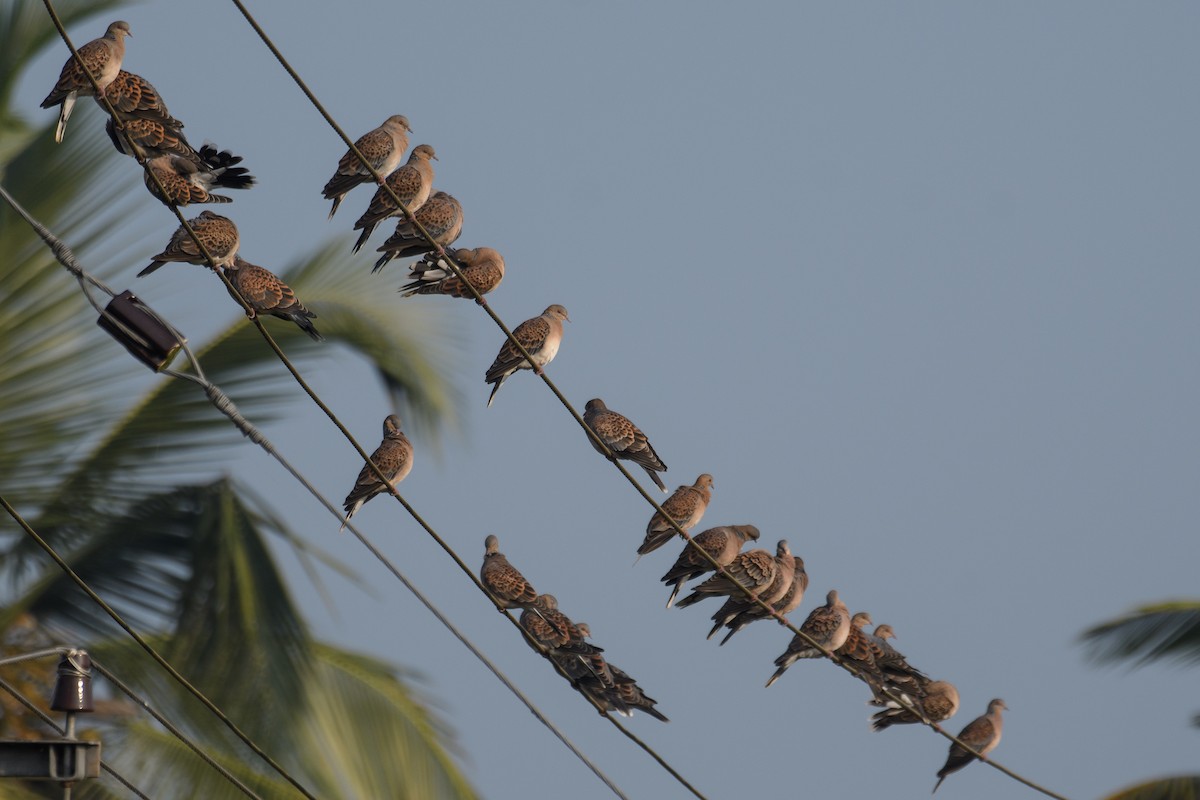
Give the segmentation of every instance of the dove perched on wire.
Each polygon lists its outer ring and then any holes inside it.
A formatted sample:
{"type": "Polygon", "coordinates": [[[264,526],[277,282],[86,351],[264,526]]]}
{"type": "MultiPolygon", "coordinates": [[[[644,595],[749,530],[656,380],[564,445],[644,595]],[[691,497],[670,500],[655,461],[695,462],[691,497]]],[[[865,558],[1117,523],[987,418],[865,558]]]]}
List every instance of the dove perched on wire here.
{"type": "MultiPolygon", "coordinates": [[[[774,576],[769,584],[751,598],[739,591],[731,592],[723,606],[711,616],[714,624],[707,638],[711,638],[723,626],[728,624],[750,609],[760,609],[759,600],[770,608],[783,597],[791,587],[795,577],[795,557],[791,552],[788,540],[779,540],[776,551],[774,576]]],[[[763,614],[769,616],[764,609],[763,614]]]]}
{"type": "Polygon", "coordinates": [[[538,597],[531,606],[520,615],[519,622],[533,640],[547,649],[551,655],[564,657],[577,656],[589,656],[604,650],[587,642],[578,627],[559,609],[557,600],[553,595],[543,594],[538,597]]]}
{"type": "Polygon", "coordinates": [[[758,596],[771,585],[775,578],[779,563],[766,549],[756,548],[737,555],[731,563],[724,567],[724,574],[717,573],[695,587],[691,593],[676,604],[678,608],[685,608],[709,597],[745,597],[747,593],[752,596],[758,596]]]}
{"type": "Polygon", "coordinates": [[[232,266],[237,255],[240,243],[240,237],[236,224],[227,217],[205,210],[196,217],[187,221],[195,235],[195,239],[183,225],[179,226],[162,252],[154,256],[150,264],[138,273],[138,277],[144,277],[168,263],[186,263],[200,265],[209,265],[204,253],[197,244],[197,239],[213,259],[215,268],[232,266]]]}
{"type": "Polygon", "coordinates": [[[864,626],[873,624],[870,614],[866,612],[857,612],[851,618],[851,622],[846,641],[834,651],[844,664],[853,668],[855,675],[868,684],[874,696],[879,696],[883,679],[874,660],[874,648],[867,634],[864,630],[864,626]]]}
{"type": "MultiPolygon", "coordinates": [[[[787,589],[782,596],[770,603],[771,609],[780,615],[785,617],[801,605],[809,581],[803,559],[795,555],[793,566],[792,578],[787,589]]],[[[772,616],[758,604],[744,600],[733,609],[734,614],[714,615],[713,620],[720,620],[729,631],[719,644],[724,645],[736,633],[755,621],[768,618],[772,616]]],[[[715,626],[709,635],[710,638],[719,628],[715,626]]],[[[770,592],[768,588],[761,599],[765,599],[770,592]]],[[[732,598],[729,602],[733,602],[737,598],[732,598]]]]}
{"type": "Polygon", "coordinates": [[[272,272],[236,256],[233,265],[224,271],[231,284],[249,308],[251,317],[260,314],[268,314],[294,323],[316,342],[324,340],[311,321],[318,316],[305,307],[288,285],[272,272]]]}
{"type": "Polygon", "coordinates": [[[214,194],[210,191],[217,188],[238,189],[248,189],[256,183],[256,179],[250,175],[247,168],[236,166],[244,159],[227,151],[218,151],[214,145],[206,143],[193,155],[169,153],[149,159],[145,164],[162,185],[166,192],[165,197],[154,180],[148,173],[144,178],[145,185],[152,195],[166,205],[180,206],[203,203],[228,203],[233,201],[228,196],[214,194]]]}
{"type": "Polygon", "coordinates": [[[95,102],[107,111],[105,100],[112,106],[120,120],[139,119],[156,120],[174,128],[183,128],[184,124],[172,116],[156,88],[141,76],[121,69],[106,89],[103,97],[95,96],[95,102]]]}
{"type": "MultiPolygon", "coordinates": [[[[883,678],[884,682],[882,687],[897,692],[918,696],[922,694],[924,686],[930,682],[929,677],[909,664],[903,655],[892,646],[888,640],[896,637],[891,625],[881,624],[876,627],[873,633],[866,635],[873,650],[875,663],[883,678]]],[[[886,705],[889,698],[882,694],[878,694],[876,699],[878,705],[886,705]]]]}
{"type": "Polygon", "coordinates": [[[430,253],[410,266],[409,283],[400,288],[403,297],[436,294],[465,299],[475,299],[470,290],[472,286],[481,296],[497,288],[505,276],[505,260],[499,252],[489,247],[450,249],[445,252],[459,265],[463,276],[462,280],[451,270],[445,259],[435,253],[430,253]]]}
{"type": "Polygon", "coordinates": [[[664,494],[668,490],[657,473],[667,471],[667,467],[658,456],[645,434],[625,416],[609,409],[601,399],[595,398],[586,403],[583,420],[604,446],[599,445],[590,435],[588,440],[596,450],[607,458],[628,460],[642,467],[664,494]]]}
{"type": "Polygon", "coordinates": [[[563,332],[562,322],[569,321],[568,312],[562,305],[555,304],[547,307],[541,315],[522,322],[512,332],[513,339],[520,343],[532,359],[532,363],[521,354],[511,339],[506,339],[495,359],[485,374],[485,382],[493,386],[486,405],[490,407],[498,391],[505,381],[518,370],[531,369],[540,376],[544,367],[554,359],[561,343],[563,332]]]}
{"type": "Polygon", "coordinates": [[[921,684],[919,696],[905,692],[904,697],[916,709],[916,713],[893,700],[887,699],[881,702],[884,708],[871,716],[871,726],[873,731],[883,731],[892,725],[901,724],[915,724],[923,721],[938,722],[947,720],[957,712],[960,702],[958,691],[951,682],[938,680],[921,684]]]}
{"type": "Polygon", "coordinates": [[[687,543],[674,564],[661,579],[666,584],[675,583],[666,605],[670,609],[685,582],[715,570],[713,564],[700,553],[707,553],[721,568],[729,565],[739,554],[746,541],[758,541],[760,534],[759,529],[752,525],[735,525],[710,528],[692,537],[691,543],[687,543]]]}
{"type": "Polygon", "coordinates": [[[382,482],[369,465],[364,465],[359,473],[354,486],[344,501],[345,518],[340,529],[344,529],[346,522],[368,501],[379,494],[387,492],[387,486],[395,487],[408,476],[413,464],[413,447],[401,429],[401,421],[397,415],[393,414],[385,418],[383,425],[383,439],[370,458],[388,480],[386,484],[382,482]]]}
{"type": "Polygon", "coordinates": [[[532,608],[538,596],[533,586],[518,569],[511,565],[505,555],[499,551],[498,538],[494,535],[488,535],[485,540],[485,554],[480,574],[481,582],[498,604],[507,609],[521,608],[525,609],[532,608]]]}
{"type": "MultiPolygon", "coordinates": [[[[356,140],[354,146],[379,175],[385,178],[397,169],[408,146],[408,135],[411,131],[407,118],[402,115],[393,115],[376,128],[356,140]]],[[[323,197],[333,201],[329,219],[333,216],[347,193],[360,184],[376,180],[351,149],[346,154],[340,159],[336,171],[323,188],[323,197]]]]}
{"type": "Polygon", "coordinates": [[[840,599],[836,590],[830,590],[827,595],[826,604],[816,608],[809,614],[799,630],[817,643],[820,647],[814,646],[800,634],[794,636],[783,654],[776,658],[775,663],[777,670],[766,683],[767,687],[771,686],[790,666],[800,659],[817,658],[825,655],[821,648],[831,652],[838,650],[846,641],[851,632],[850,615],[845,605],[840,599]]]}
{"type": "Polygon", "coordinates": [[[637,550],[639,557],[657,549],[673,538],[677,533],[675,527],[668,522],[668,518],[685,531],[689,530],[697,524],[703,516],[712,496],[713,486],[713,477],[706,473],[700,475],[692,486],[680,486],[660,506],[667,516],[656,511],[647,526],[645,538],[637,550]]]}
{"type": "Polygon", "coordinates": [[[615,686],[607,693],[610,698],[617,699],[629,709],[641,711],[663,722],[669,722],[669,719],[655,708],[657,701],[647,696],[639,684],[618,667],[610,665],[615,681],[615,686]]]}
{"type": "Polygon", "coordinates": [[[59,118],[55,133],[55,142],[62,142],[67,121],[79,96],[95,96],[97,87],[102,94],[119,74],[125,51],[125,37],[131,35],[129,23],[123,21],[115,21],[109,25],[104,36],[89,42],[78,48],[78,59],[73,55],[65,63],[55,86],[41,103],[41,108],[50,108],[56,105],[60,106],[59,118]],[[95,79],[96,87],[89,81],[88,72],[95,79]]]}
{"type": "Polygon", "coordinates": [[[946,762],[937,774],[938,780],[933,789],[934,794],[947,776],[965,767],[979,755],[985,756],[997,746],[1001,739],[1003,724],[1002,710],[1006,710],[1007,706],[1002,699],[997,698],[990,701],[987,712],[974,720],[961,730],[957,738],[972,749],[968,750],[954,741],[950,746],[946,762]]]}
{"type": "MultiPolygon", "coordinates": [[[[388,175],[385,183],[402,203],[408,214],[413,214],[425,204],[431,193],[434,172],[431,160],[438,160],[434,150],[430,145],[422,144],[413,149],[406,164],[388,175]]],[[[377,224],[390,217],[404,214],[384,187],[380,187],[376,192],[367,211],[354,223],[354,230],[363,230],[352,249],[356,254],[367,241],[377,224]]]]}
{"type": "MultiPolygon", "coordinates": [[[[443,191],[436,191],[414,214],[414,220],[402,219],[398,222],[394,233],[376,251],[384,254],[376,261],[372,271],[377,272],[393,259],[428,253],[436,250],[438,246],[447,247],[455,242],[461,234],[463,223],[463,209],[461,203],[451,195],[443,191]],[[434,241],[428,241],[419,231],[414,221],[421,225],[434,241]]],[[[448,274],[454,274],[447,269],[448,274]]]]}

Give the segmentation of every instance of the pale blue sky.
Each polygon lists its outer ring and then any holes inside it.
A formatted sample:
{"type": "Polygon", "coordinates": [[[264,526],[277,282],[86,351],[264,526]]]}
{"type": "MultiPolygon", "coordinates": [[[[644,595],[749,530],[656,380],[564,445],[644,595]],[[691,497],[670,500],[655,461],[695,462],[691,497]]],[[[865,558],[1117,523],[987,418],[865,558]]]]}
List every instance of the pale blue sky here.
{"type": "MultiPolygon", "coordinates": [[[[260,0],[249,7],[351,136],[401,112],[439,155],[436,184],[464,202],[463,246],[496,246],[509,264],[492,304],[511,325],[561,302],[573,318],[550,374],[578,406],[598,395],[644,428],[667,464],[671,487],[712,472],[717,490],[703,525],[751,522],[805,558],[813,585],[797,621],[831,588],[898,631],[897,645],[925,672],[956,682],[964,699],[955,730],[1002,696],[1011,708],[996,759],[1072,798],[1092,798],[1141,778],[1196,769],[1196,673],[1159,666],[1131,673],[1089,667],[1075,638],[1083,628],[1143,602],[1196,594],[1200,382],[1196,372],[1198,249],[1200,7],[1189,3],[629,3],[347,3],[306,5],[260,0]]],[[[667,726],[642,715],[628,723],[708,795],[927,796],[947,742],[920,727],[868,734],[865,688],[826,663],[798,663],[770,691],[762,688],[789,634],[761,622],[722,647],[703,639],[714,603],[666,612],[660,578],[679,550],[673,545],[630,566],[651,510],[594,451],[547,390],[526,373],[512,378],[489,410],[482,375],[502,341],[487,317],[467,302],[397,296],[396,309],[434,308],[467,344],[456,378],[467,399],[462,434],[420,452],[402,492],[473,565],[489,532],[540,590],[552,592],[673,719],[667,726]]],[[[154,82],[191,135],[243,153],[261,185],[232,204],[250,260],[278,267],[351,227],[371,193],[358,189],[330,224],[320,190],[344,149],[228,3],[205,4],[202,58],[178,58],[196,6],[152,1],[119,12],[133,26],[125,66],[154,82]]],[[[336,616],[302,591],[317,634],[420,670],[467,752],[466,772],[487,798],[612,796],[461,647],[263,456],[247,448],[234,470],[279,505],[299,531],[357,567],[373,595],[334,578],[336,616]]],[[[358,515],[365,530],[633,797],[682,798],[685,792],[553,675],[396,505],[377,499],[358,515]]],[[[347,491],[360,465],[320,413],[300,403],[268,432],[336,501],[347,491]]],[[[387,401],[364,366],[331,358],[309,377],[369,448],[376,443],[387,401]]],[[[176,269],[138,290],[195,337],[237,312],[202,272],[176,269]]],[[[938,797],[989,800],[1034,794],[995,771],[977,764],[947,780],[938,797]]],[[[30,118],[63,58],[56,52],[24,95],[30,118]]],[[[143,210],[162,230],[145,245],[148,257],[176,227],[149,199],[143,210]]],[[[101,34],[107,18],[71,30],[77,43],[101,34]]],[[[390,290],[404,277],[395,263],[378,280],[390,290]]]]}

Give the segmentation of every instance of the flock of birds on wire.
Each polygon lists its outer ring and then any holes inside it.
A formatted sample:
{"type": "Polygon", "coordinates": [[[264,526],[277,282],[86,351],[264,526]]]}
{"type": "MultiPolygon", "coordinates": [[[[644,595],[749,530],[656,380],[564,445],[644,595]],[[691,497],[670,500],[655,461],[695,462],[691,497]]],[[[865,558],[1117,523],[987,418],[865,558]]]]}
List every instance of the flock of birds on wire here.
{"type": "MultiPolygon", "coordinates": [[[[208,143],[194,150],[150,82],[121,69],[129,23],[117,20],[102,37],[79,47],[79,61],[70,58],[42,107],[61,106],[55,137],[60,142],[77,97],[93,95],[102,107],[106,98],[116,112],[105,127],[117,150],[130,156],[138,151],[166,193],[147,175],[147,189],[165,205],[232,202],[212,189],[247,189],[256,183],[239,158],[208,143]],[[92,74],[103,97],[97,96],[79,62],[92,74]]],[[[412,266],[402,295],[435,294],[474,299],[463,278],[482,296],[495,289],[504,277],[504,258],[491,247],[444,250],[463,268],[460,280],[437,252],[456,242],[462,230],[463,207],[452,195],[433,189],[435,149],[418,144],[401,165],[411,129],[405,116],[395,115],[356,141],[355,146],[406,207],[403,212],[385,190],[380,187],[353,228],[362,231],[353,248],[358,253],[379,223],[399,216],[395,232],[378,249],[375,273],[394,259],[421,256],[412,266]],[[431,244],[409,219],[414,218],[432,235],[431,244]]],[[[785,616],[800,607],[809,581],[803,559],[792,554],[786,540],[779,540],[774,555],[765,549],[742,550],[761,535],[753,524],[712,527],[694,536],[660,580],[672,589],[666,606],[688,607],[708,598],[723,599],[708,636],[727,628],[722,644],[754,621],[785,616]],[[687,595],[675,603],[686,582],[711,574],[687,595]]],[[[944,722],[957,712],[960,698],[953,683],[928,678],[891,645],[892,626],[874,624],[868,612],[850,613],[836,590],[828,591],[825,604],[810,612],[783,653],[765,686],[772,686],[797,660],[824,657],[828,651],[866,683],[872,694],[871,728],[878,732],[897,724],[944,722]]],[[[521,610],[520,625],[578,689],[602,710],[630,716],[634,710],[668,721],[633,678],[605,658],[603,649],[588,641],[591,629],[562,612],[554,595],[540,594],[500,551],[497,536],[487,536],[480,580],[502,610],[521,610]]],[[[237,226],[228,218],[206,210],[188,224],[253,314],[266,313],[293,322],[315,340],[322,339],[311,321],[316,317],[275,274],[240,257],[237,226]]],[[[512,331],[532,358],[532,365],[507,339],[485,376],[491,405],[500,386],[519,369],[541,370],[556,356],[568,316],[565,307],[555,304],[512,331]]],[[[595,436],[592,446],[607,458],[624,459],[641,466],[664,493],[668,490],[658,474],[668,469],[640,428],[595,398],[586,404],[583,420],[595,436]]],[[[413,468],[413,449],[394,414],[383,423],[383,441],[370,457],[388,479],[387,485],[365,464],[344,502],[344,524],[369,500],[399,484],[413,468]]],[[[678,486],[649,521],[638,557],[662,547],[676,535],[675,524],[687,532],[700,522],[712,497],[713,477],[702,473],[692,485],[678,486]]],[[[332,218],[350,190],[375,180],[353,151],[346,152],[323,190],[332,218]]],[[[966,725],[957,738],[984,756],[1001,740],[1003,700],[992,699],[985,714],[966,725]]],[[[208,259],[182,225],[138,277],[173,262],[209,265],[208,259]]],[[[976,757],[954,742],[935,786],[976,757]]]]}

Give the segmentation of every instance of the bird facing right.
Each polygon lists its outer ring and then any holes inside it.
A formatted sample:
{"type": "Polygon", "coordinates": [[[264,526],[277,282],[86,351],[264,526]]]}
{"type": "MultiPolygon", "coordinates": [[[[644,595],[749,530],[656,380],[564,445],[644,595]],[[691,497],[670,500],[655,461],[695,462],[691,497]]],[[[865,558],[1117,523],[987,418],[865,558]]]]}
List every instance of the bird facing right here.
{"type": "Polygon", "coordinates": [[[987,712],[971,722],[959,733],[957,738],[972,749],[974,753],[955,742],[951,744],[945,764],[937,773],[938,780],[931,794],[937,791],[945,777],[965,767],[977,757],[975,753],[985,756],[999,744],[1001,738],[1003,723],[1002,710],[1006,710],[1007,706],[1002,699],[997,698],[990,701],[987,712]]]}
{"type": "MultiPolygon", "coordinates": [[[[398,167],[408,146],[408,134],[411,130],[407,118],[402,115],[393,115],[376,128],[356,140],[354,146],[379,175],[385,178],[398,167]]],[[[347,150],[340,160],[334,174],[323,188],[323,197],[333,201],[329,219],[333,216],[347,193],[360,184],[374,180],[370,172],[352,150],[347,150]]]]}
{"type": "Polygon", "coordinates": [[[541,315],[522,322],[512,332],[513,337],[531,356],[533,363],[525,359],[511,340],[506,339],[494,361],[485,374],[485,382],[493,386],[486,405],[490,407],[498,391],[505,381],[518,370],[531,369],[538,375],[542,375],[542,368],[554,359],[561,343],[563,332],[562,321],[569,321],[568,312],[562,305],[555,304],[547,307],[541,315]]]}
{"type": "Polygon", "coordinates": [[[656,511],[647,526],[645,538],[637,550],[639,557],[657,549],[673,538],[677,532],[671,521],[685,531],[695,526],[702,518],[711,499],[714,486],[712,475],[705,473],[700,475],[692,486],[682,485],[660,505],[667,517],[656,511]]]}
{"type": "Polygon", "coordinates": [[[395,487],[410,473],[413,463],[413,447],[401,429],[401,421],[397,415],[393,414],[385,418],[383,425],[383,439],[370,458],[388,480],[386,485],[380,480],[370,465],[364,465],[358,475],[354,486],[344,501],[345,516],[341,529],[368,500],[387,491],[388,486],[395,487]]]}
{"type": "Polygon", "coordinates": [[[57,83],[41,104],[42,109],[60,105],[59,119],[55,133],[55,142],[62,142],[67,121],[79,96],[95,96],[97,90],[87,76],[89,72],[102,95],[120,72],[125,50],[124,37],[131,35],[129,23],[122,21],[115,21],[108,26],[105,35],[89,42],[78,48],[78,60],[73,54],[63,66],[57,83]]]}

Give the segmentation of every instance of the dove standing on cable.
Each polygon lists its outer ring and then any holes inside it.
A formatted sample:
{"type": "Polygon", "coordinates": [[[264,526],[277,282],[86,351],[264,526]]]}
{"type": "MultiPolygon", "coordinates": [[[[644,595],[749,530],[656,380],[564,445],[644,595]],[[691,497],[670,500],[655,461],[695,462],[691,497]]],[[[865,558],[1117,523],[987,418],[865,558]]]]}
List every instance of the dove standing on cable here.
{"type": "MultiPolygon", "coordinates": [[[[715,623],[707,638],[711,639],[720,628],[727,624],[732,625],[734,621],[751,608],[760,609],[759,601],[770,607],[780,600],[789,590],[795,578],[795,557],[791,552],[788,540],[779,540],[775,557],[775,567],[773,579],[766,587],[751,598],[740,592],[730,593],[728,599],[723,605],[711,618],[715,623]]],[[[763,611],[763,615],[770,615],[763,611]]]]}
{"type": "Polygon", "coordinates": [[[531,369],[538,375],[543,374],[543,367],[552,361],[558,352],[563,333],[562,323],[569,320],[567,310],[561,305],[555,304],[547,307],[541,315],[523,322],[512,331],[512,338],[519,342],[532,359],[532,364],[520,352],[510,339],[506,339],[494,361],[485,374],[485,382],[493,386],[486,405],[490,407],[498,391],[505,381],[518,370],[531,369]]]}
{"type": "Polygon", "coordinates": [[[402,219],[398,222],[394,233],[376,251],[384,254],[376,261],[372,271],[377,272],[393,259],[407,257],[436,251],[438,246],[447,247],[455,242],[461,234],[463,223],[463,209],[461,203],[451,195],[443,191],[437,191],[415,212],[413,220],[402,219]],[[420,224],[432,239],[432,243],[420,233],[415,222],[420,224]]]}
{"type": "Polygon", "coordinates": [[[657,473],[667,471],[667,467],[659,457],[643,432],[626,417],[614,411],[609,410],[601,399],[597,398],[587,402],[583,418],[587,426],[611,453],[607,451],[589,436],[589,441],[596,450],[606,457],[629,460],[642,467],[661,491],[666,492],[667,488],[657,473]]]}
{"type": "Polygon", "coordinates": [[[499,252],[489,246],[466,249],[449,249],[445,252],[459,265],[463,278],[459,278],[450,268],[445,259],[436,253],[430,253],[412,265],[409,276],[410,282],[400,288],[403,297],[436,294],[465,299],[475,299],[469,288],[472,287],[482,296],[497,288],[505,276],[505,260],[499,252]]]}
{"type": "Polygon", "coordinates": [[[240,243],[240,238],[236,224],[230,219],[207,210],[187,222],[195,235],[195,239],[183,225],[179,226],[162,252],[154,256],[150,264],[138,273],[138,277],[143,277],[155,271],[167,263],[185,263],[208,266],[208,262],[203,252],[197,244],[198,239],[213,261],[216,268],[232,266],[237,255],[240,243]]]}
{"type": "Polygon", "coordinates": [[[936,793],[945,777],[965,767],[979,755],[985,756],[997,746],[1001,739],[1003,723],[1002,710],[1006,710],[1007,706],[1002,699],[997,698],[990,701],[987,712],[974,720],[961,730],[957,738],[972,750],[968,750],[954,741],[950,746],[946,762],[937,774],[938,780],[931,793],[936,793]]]}
{"type": "MultiPolygon", "coordinates": [[[[782,616],[786,616],[801,605],[809,580],[803,559],[796,555],[793,560],[793,570],[792,579],[785,593],[770,604],[772,610],[782,616]]],[[[753,622],[762,619],[770,618],[772,615],[759,604],[746,601],[737,609],[737,613],[723,621],[729,631],[719,644],[724,645],[733,635],[753,622]]],[[[716,627],[709,634],[710,638],[717,631],[716,627]]],[[[719,616],[715,615],[712,619],[716,620],[719,616]]],[[[769,588],[765,595],[769,593],[769,588]]]]}
{"type": "Polygon", "coordinates": [[[678,608],[685,608],[709,597],[724,597],[752,595],[756,596],[769,587],[775,578],[777,567],[776,559],[766,549],[756,548],[739,554],[731,563],[724,567],[724,574],[717,573],[695,587],[691,593],[676,604],[678,608]]]}
{"type": "Polygon", "coordinates": [[[346,523],[368,500],[387,491],[387,486],[395,487],[410,473],[413,463],[413,447],[401,429],[401,421],[397,415],[393,414],[385,418],[383,425],[383,439],[370,458],[387,479],[387,484],[382,483],[370,465],[364,465],[359,473],[353,488],[344,501],[345,518],[340,529],[344,529],[346,523]]]}
{"type": "Polygon", "coordinates": [[[233,198],[211,193],[215,188],[248,189],[257,182],[245,167],[236,166],[244,159],[227,151],[218,151],[214,145],[206,143],[198,151],[183,154],[171,152],[152,158],[146,162],[147,169],[159,180],[157,184],[149,173],[144,178],[145,185],[154,197],[167,206],[207,203],[231,203],[233,198]],[[160,191],[158,183],[162,184],[165,194],[160,191]]]}
{"type": "Polygon", "coordinates": [[[42,109],[60,105],[59,118],[55,133],[55,142],[62,142],[67,121],[79,96],[96,96],[96,90],[88,76],[89,72],[102,95],[120,72],[125,50],[125,37],[131,35],[129,23],[122,21],[115,21],[109,25],[103,37],[91,41],[78,48],[78,60],[73,54],[64,65],[57,83],[41,104],[42,109]]]}
{"type": "Polygon", "coordinates": [[[710,528],[692,537],[691,543],[687,543],[675,563],[660,580],[667,584],[675,584],[665,607],[670,608],[682,587],[686,582],[714,570],[714,566],[701,552],[708,554],[719,567],[726,567],[739,555],[744,544],[748,541],[758,541],[760,534],[759,529],[752,525],[735,525],[710,528]]]}
{"type": "Polygon", "coordinates": [[[668,520],[668,518],[685,531],[695,526],[703,516],[712,496],[713,486],[713,477],[709,474],[705,473],[700,475],[692,486],[679,486],[676,491],[660,505],[667,517],[656,511],[648,524],[645,537],[637,552],[639,556],[644,555],[657,549],[673,538],[678,533],[668,520]]]}
{"type": "Polygon", "coordinates": [[[840,599],[836,590],[830,590],[827,595],[826,604],[816,608],[809,614],[799,630],[817,643],[820,647],[814,646],[800,634],[794,635],[785,652],[775,659],[777,670],[766,683],[767,687],[771,686],[790,666],[800,659],[821,657],[825,655],[821,648],[831,652],[835,651],[845,643],[850,633],[850,615],[845,605],[840,599]]]}
{"type": "Polygon", "coordinates": [[[324,340],[311,321],[318,316],[305,307],[290,287],[271,271],[246,261],[239,256],[235,256],[233,265],[224,271],[231,284],[249,308],[249,317],[265,313],[294,323],[315,341],[324,340]]]}
{"type": "MultiPolygon", "coordinates": [[[[408,146],[408,135],[411,131],[407,118],[402,115],[393,115],[377,128],[360,137],[354,145],[379,176],[386,178],[397,169],[408,146]]],[[[323,188],[323,197],[333,201],[328,218],[332,218],[347,193],[360,184],[374,181],[374,177],[352,150],[347,150],[346,154],[340,159],[336,171],[323,188]]]]}
{"type": "Polygon", "coordinates": [[[498,538],[494,535],[488,535],[485,540],[485,555],[480,574],[481,582],[498,604],[507,609],[521,608],[526,609],[532,608],[538,596],[533,586],[516,568],[511,565],[505,555],[499,551],[498,538]]]}
{"type": "MultiPolygon", "coordinates": [[[[385,184],[400,201],[409,215],[413,214],[425,204],[431,193],[434,172],[431,160],[438,160],[432,145],[422,144],[413,149],[406,164],[397,169],[387,177],[385,184]]],[[[354,230],[363,229],[352,250],[357,253],[367,241],[376,226],[386,218],[404,214],[384,187],[380,187],[376,192],[367,211],[354,223],[354,230]]]]}
{"type": "Polygon", "coordinates": [[[925,683],[920,687],[922,696],[916,697],[906,692],[905,697],[916,710],[916,714],[890,698],[882,702],[884,709],[871,716],[872,730],[878,732],[897,724],[915,724],[923,721],[940,722],[951,718],[958,711],[960,700],[956,687],[951,682],[938,680],[925,683]]]}

